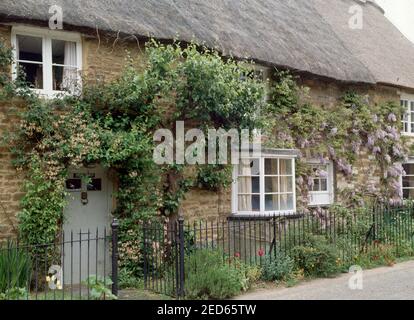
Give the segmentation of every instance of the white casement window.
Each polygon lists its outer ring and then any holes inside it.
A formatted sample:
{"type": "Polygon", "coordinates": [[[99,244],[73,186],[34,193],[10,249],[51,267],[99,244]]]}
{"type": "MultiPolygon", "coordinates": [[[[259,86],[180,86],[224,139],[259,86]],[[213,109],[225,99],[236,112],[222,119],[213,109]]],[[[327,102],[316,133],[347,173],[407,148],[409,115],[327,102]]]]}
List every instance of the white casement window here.
{"type": "Polygon", "coordinates": [[[242,159],[239,165],[234,167],[233,178],[232,210],[234,215],[248,216],[263,215],[285,214],[294,213],[296,209],[295,174],[295,157],[283,157],[270,155],[257,158],[252,158],[242,159]]]}
{"type": "Polygon", "coordinates": [[[82,51],[80,35],[76,33],[38,28],[31,27],[15,26],[12,30],[12,43],[15,63],[13,65],[13,77],[16,78],[20,70],[24,72],[24,79],[32,89],[45,96],[53,96],[62,93],[74,93],[80,90],[81,81],[80,74],[82,67],[82,51]]]}
{"type": "Polygon", "coordinates": [[[407,199],[413,200],[414,198],[414,159],[412,160],[411,160],[407,163],[403,164],[403,168],[406,174],[405,176],[401,177],[402,183],[402,189],[403,199],[407,199]]]}
{"type": "Polygon", "coordinates": [[[403,130],[403,134],[414,135],[414,95],[411,95],[405,94],[401,96],[401,106],[404,107],[405,112],[402,117],[403,130]]]}
{"type": "Polygon", "coordinates": [[[315,161],[309,163],[312,169],[312,185],[309,192],[310,198],[310,205],[314,206],[318,206],[329,205],[333,203],[334,199],[333,176],[333,166],[332,162],[328,162],[325,164],[321,164],[315,161]]]}

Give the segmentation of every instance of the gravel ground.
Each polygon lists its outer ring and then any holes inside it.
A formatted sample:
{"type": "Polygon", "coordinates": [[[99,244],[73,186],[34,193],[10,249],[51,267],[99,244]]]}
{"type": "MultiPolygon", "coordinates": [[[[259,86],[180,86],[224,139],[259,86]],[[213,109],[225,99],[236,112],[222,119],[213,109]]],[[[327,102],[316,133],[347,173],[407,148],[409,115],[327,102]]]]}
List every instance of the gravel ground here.
{"type": "Polygon", "coordinates": [[[414,261],[409,261],[390,267],[384,267],[363,271],[363,290],[351,290],[348,285],[351,274],[345,274],[333,279],[320,279],[304,282],[291,288],[262,289],[250,292],[236,298],[239,300],[243,299],[256,300],[414,300],[414,261]]]}

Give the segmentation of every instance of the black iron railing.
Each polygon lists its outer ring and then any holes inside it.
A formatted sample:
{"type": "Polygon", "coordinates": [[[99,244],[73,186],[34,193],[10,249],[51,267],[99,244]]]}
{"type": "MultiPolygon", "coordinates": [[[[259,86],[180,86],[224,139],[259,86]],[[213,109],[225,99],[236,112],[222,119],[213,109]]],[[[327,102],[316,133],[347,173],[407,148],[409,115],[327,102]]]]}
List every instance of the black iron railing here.
{"type": "Polygon", "coordinates": [[[118,292],[118,261],[117,257],[118,243],[118,224],[115,219],[112,224],[110,232],[105,228],[92,230],[80,230],[61,233],[60,237],[53,243],[30,245],[18,240],[8,240],[0,244],[0,299],[15,300],[49,300],[110,299],[115,298],[118,292]]]}
{"type": "Polygon", "coordinates": [[[182,217],[173,223],[153,222],[142,222],[143,243],[143,271],[145,288],[156,292],[180,297],[185,295],[185,261],[198,250],[203,249],[219,250],[223,254],[223,258],[229,261],[236,259],[245,264],[252,265],[262,265],[266,259],[277,259],[279,254],[291,254],[295,247],[306,244],[310,235],[323,237],[330,244],[334,245],[342,263],[352,265],[358,256],[376,249],[380,246],[391,246],[397,255],[410,255],[414,253],[414,209],[412,205],[408,205],[401,207],[393,207],[377,206],[373,208],[355,212],[332,210],[319,210],[313,213],[292,216],[280,215],[244,218],[235,218],[212,221],[185,222],[182,217]]]}

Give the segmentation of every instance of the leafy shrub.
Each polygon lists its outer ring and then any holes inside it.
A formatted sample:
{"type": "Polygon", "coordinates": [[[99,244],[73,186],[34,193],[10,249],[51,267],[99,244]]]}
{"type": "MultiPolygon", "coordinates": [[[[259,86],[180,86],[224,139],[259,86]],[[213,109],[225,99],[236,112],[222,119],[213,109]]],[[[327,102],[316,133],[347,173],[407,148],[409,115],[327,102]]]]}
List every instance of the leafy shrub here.
{"type": "Polygon", "coordinates": [[[112,294],[111,290],[107,287],[113,284],[112,280],[108,277],[96,276],[94,275],[89,277],[84,281],[82,283],[90,288],[90,297],[95,300],[116,300],[117,298],[116,296],[112,294]]]}
{"type": "Polygon", "coordinates": [[[355,263],[362,266],[362,267],[369,268],[377,266],[386,265],[391,266],[395,264],[396,257],[395,256],[395,248],[391,245],[378,243],[374,246],[370,247],[365,251],[355,256],[355,263]]]}
{"type": "Polygon", "coordinates": [[[143,288],[143,282],[142,278],[137,277],[130,271],[124,268],[125,269],[121,269],[120,268],[118,282],[119,280],[119,287],[124,289],[129,288],[143,288]]]}
{"type": "Polygon", "coordinates": [[[30,259],[24,250],[18,249],[12,246],[7,247],[0,247],[0,293],[3,292],[3,293],[10,288],[21,288],[26,287],[29,282],[30,278],[31,270],[31,264],[30,259]]]}
{"type": "Polygon", "coordinates": [[[237,259],[230,262],[224,260],[223,254],[220,250],[204,249],[200,249],[188,256],[186,260],[186,268],[185,272],[186,276],[186,293],[188,298],[193,299],[222,299],[229,298],[236,295],[242,291],[247,289],[249,285],[249,280],[246,275],[248,268],[237,259]]]}
{"type": "Polygon", "coordinates": [[[305,276],[319,276],[326,277],[330,275],[338,273],[340,270],[337,260],[338,256],[337,250],[335,246],[327,242],[326,238],[322,236],[308,235],[304,245],[293,248],[292,255],[296,268],[303,271],[305,276]]]}
{"type": "Polygon", "coordinates": [[[23,300],[28,298],[28,293],[26,289],[27,288],[18,288],[14,287],[7,290],[3,293],[0,293],[0,300],[23,300]]]}
{"type": "Polygon", "coordinates": [[[292,278],[294,267],[294,263],[293,259],[289,257],[289,256],[282,252],[278,252],[276,256],[266,255],[264,263],[262,267],[262,276],[263,280],[268,281],[286,281],[292,278]]]}

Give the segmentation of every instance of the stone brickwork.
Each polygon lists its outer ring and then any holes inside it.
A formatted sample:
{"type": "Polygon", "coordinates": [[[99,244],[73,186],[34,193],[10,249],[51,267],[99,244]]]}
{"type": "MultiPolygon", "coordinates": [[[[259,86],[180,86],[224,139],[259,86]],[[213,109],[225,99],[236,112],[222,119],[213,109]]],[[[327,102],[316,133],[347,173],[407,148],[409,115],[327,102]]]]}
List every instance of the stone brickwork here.
{"type": "MultiPolygon", "coordinates": [[[[98,37],[83,36],[82,39],[83,74],[85,81],[94,81],[98,80],[107,81],[114,79],[122,70],[125,64],[128,55],[139,63],[139,56],[142,50],[137,43],[132,41],[126,42],[119,39],[105,37],[103,34],[98,37]]],[[[4,146],[0,146],[0,238],[11,237],[16,234],[17,222],[17,215],[20,209],[19,203],[23,194],[21,189],[22,185],[22,177],[16,171],[12,165],[11,159],[11,155],[4,146]]],[[[20,120],[14,116],[10,112],[17,106],[13,102],[13,109],[11,103],[2,103],[0,106],[0,131],[2,138],[5,133],[10,131],[13,124],[20,120]]],[[[0,25],[0,37],[7,44],[11,45],[11,26],[0,25]]]]}
{"type": "MultiPolygon", "coordinates": [[[[393,101],[399,104],[400,96],[398,89],[380,85],[375,86],[369,85],[348,85],[336,83],[332,81],[322,80],[304,76],[299,78],[300,84],[309,88],[309,95],[306,99],[310,102],[328,108],[334,108],[338,103],[340,97],[349,90],[353,90],[366,97],[368,103],[380,103],[389,101],[393,101]]],[[[188,193],[181,207],[184,216],[190,220],[202,219],[209,220],[228,217],[231,213],[231,188],[220,192],[210,192],[196,189],[188,193]]],[[[334,183],[335,201],[340,202],[345,199],[341,198],[338,191],[346,189],[355,189],[359,186],[367,186],[372,185],[378,187],[380,183],[381,171],[373,157],[367,153],[362,152],[361,156],[357,160],[353,167],[354,174],[351,179],[347,178],[341,173],[334,169],[334,183]]]]}

